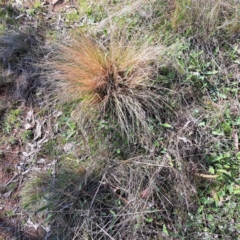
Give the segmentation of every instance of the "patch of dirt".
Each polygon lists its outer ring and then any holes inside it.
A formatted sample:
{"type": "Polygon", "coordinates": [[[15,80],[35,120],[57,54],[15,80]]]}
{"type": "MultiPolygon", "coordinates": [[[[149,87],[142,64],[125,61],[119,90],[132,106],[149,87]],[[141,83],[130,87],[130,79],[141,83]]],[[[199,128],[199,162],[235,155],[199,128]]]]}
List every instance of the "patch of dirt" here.
{"type": "Polygon", "coordinates": [[[12,239],[13,236],[12,233],[17,231],[15,231],[13,225],[18,225],[17,218],[13,217],[18,210],[18,196],[19,186],[21,185],[21,181],[18,177],[16,166],[20,161],[20,153],[21,147],[17,144],[12,145],[2,144],[0,147],[0,236],[4,239],[12,239]]]}
{"type": "MultiPolygon", "coordinates": [[[[17,103],[10,99],[11,95],[10,91],[2,91],[2,95],[0,91],[0,99],[6,101],[9,99],[9,108],[13,107],[20,110],[20,115],[16,116],[18,124],[11,123],[11,132],[5,133],[1,125],[2,121],[0,123],[0,205],[0,239],[8,240],[15,239],[32,240],[39,239],[43,239],[45,231],[43,226],[39,224],[37,219],[31,219],[27,212],[20,206],[21,194],[21,189],[27,179],[35,172],[40,172],[47,169],[54,168],[55,161],[47,158],[46,159],[41,155],[37,155],[42,151],[43,144],[47,142],[51,134],[50,123],[59,116],[59,112],[54,113],[44,117],[35,116],[36,109],[26,105],[17,103]],[[23,138],[24,134],[27,131],[33,134],[28,138],[23,138]]],[[[3,122],[5,117],[1,115],[3,122]]],[[[6,111],[6,115],[11,111],[6,111]]]]}
{"type": "Polygon", "coordinates": [[[32,227],[28,227],[24,229],[22,229],[21,224],[17,222],[13,219],[14,220],[5,221],[2,219],[0,219],[0,239],[9,240],[15,239],[20,240],[36,240],[43,239],[43,230],[42,228],[38,228],[37,230],[32,227]]]}
{"type": "Polygon", "coordinates": [[[19,163],[20,159],[19,155],[20,153],[20,146],[18,145],[8,146],[10,145],[2,145],[4,146],[0,146],[0,169],[0,173],[1,185],[7,185],[9,182],[14,176],[15,170],[15,166],[19,163]]]}
{"type": "MultiPolygon", "coordinates": [[[[26,106],[22,105],[18,107],[21,109],[21,126],[13,126],[11,133],[5,134],[1,128],[1,124],[4,119],[4,111],[0,113],[0,152],[0,239],[9,240],[13,239],[32,240],[43,239],[43,233],[44,231],[40,225],[37,229],[33,223],[29,224],[23,224],[29,217],[23,210],[19,204],[20,196],[20,190],[28,175],[24,173],[26,167],[21,167],[25,158],[23,153],[26,147],[26,142],[19,141],[22,132],[24,131],[24,124],[25,120],[24,118],[29,110],[26,106]],[[13,137],[13,142],[9,142],[11,137],[13,137]]],[[[11,94],[8,88],[1,87],[0,96],[0,101],[5,104],[10,106],[5,106],[5,110],[10,107],[11,94]]]]}

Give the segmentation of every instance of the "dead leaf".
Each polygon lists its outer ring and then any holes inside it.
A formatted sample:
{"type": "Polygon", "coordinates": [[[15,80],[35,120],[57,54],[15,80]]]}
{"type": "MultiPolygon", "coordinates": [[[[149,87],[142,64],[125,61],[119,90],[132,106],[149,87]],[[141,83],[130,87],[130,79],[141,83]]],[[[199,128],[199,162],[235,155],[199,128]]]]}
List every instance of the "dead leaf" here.
{"type": "Polygon", "coordinates": [[[218,177],[220,175],[210,175],[206,174],[196,173],[195,175],[203,178],[210,179],[214,179],[218,177]]]}
{"type": "Polygon", "coordinates": [[[31,110],[27,112],[26,120],[27,122],[31,122],[35,120],[34,119],[33,111],[31,108],[31,110]]]}
{"type": "Polygon", "coordinates": [[[192,144],[192,142],[188,139],[185,137],[179,137],[179,140],[181,140],[185,143],[189,143],[192,144]]]}
{"type": "Polygon", "coordinates": [[[70,153],[74,151],[75,147],[76,146],[72,143],[66,143],[63,148],[63,149],[65,152],[66,153],[70,153]]]}
{"type": "Polygon", "coordinates": [[[62,6],[63,8],[64,2],[64,0],[57,0],[53,2],[52,12],[53,11],[59,10],[62,6]]]}
{"type": "Polygon", "coordinates": [[[237,47],[237,50],[236,50],[239,55],[240,55],[240,46],[236,45],[238,46],[234,46],[237,47]]]}
{"type": "Polygon", "coordinates": [[[48,142],[47,135],[47,133],[45,133],[42,139],[41,139],[35,144],[38,146],[42,146],[40,145],[46,142],[48,142]]]}
{"type": "Polygon", "coordinates": [[[41,137],[42,133],[42,127],[41,123],[37,120],[36,121],[36,127],[34,135],[34,140],[36,140],[41,137]]]}
{"type": "Polygon", "coordinates": [[[232,133],[233,138],[234,142],[234,146],[236,151],[239,151],[239,143],[237,131],[234,129],[232,133]]]}
{"type": "Polygon", "coordinates": [[[17,20],[21,18],[26,16],[26,14],[24,13],[22,14],[18,15],[20,16],[15,17],[15,20],[17,20]]]}
{"type": "Polygon", "coordinates": [[[54,117],[57,118],[61,116],[63,112],[59,111],[55,112],[54,113],[54,117]]]}
{"type": "Polygon", "coordinates": [[[140,193],[140,197],[144,199],[146,199],[150,194],[150,188],[149,187],[145,189],[140,193]]]}
{"type": "Polygon", "coordinates": [[[26,225],[29,227],[33,227],[36,231],[37,230],[39,226],[40,225],[36,223],[35,225],[29,218],[26,225]]]}
{"type": "Polygon", "coordinates": [[[46,161],[47,160],[42,158],[38,160],[37,163],[40,164],[44,164],[46,161]]]}
{"type": "Polygon", "coordinates": [[[24,129],[27,130],[33,129],[34,125],[29,123],[27,123],[24,125],[24,129]]]}
{"type": "Polygon", "coordinates": [[[47,232],[45,233],[49,233],[51,230],[51,226],[48,225],[46,226],[41,225],[41,227],[47,232]]]}

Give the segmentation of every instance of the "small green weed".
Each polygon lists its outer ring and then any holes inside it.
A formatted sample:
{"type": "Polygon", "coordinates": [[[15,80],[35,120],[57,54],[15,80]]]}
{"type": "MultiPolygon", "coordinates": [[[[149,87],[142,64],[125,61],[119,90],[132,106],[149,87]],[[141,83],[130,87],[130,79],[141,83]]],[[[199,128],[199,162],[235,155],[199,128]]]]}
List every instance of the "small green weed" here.
{"type": "Polygon", "coordinates": [[[104,10],[103,6],[96,1],[90,2],[84,0],[79,2],[79,12],[81,12],[77,15],[81,15],[84,14],[87,18],[87,23],[90,24],[96,23],[107,17],[107,15],[104,10]]]}
{"type": "Polygon", "coordinates": [[[66,14],[66,18],[67,22],[71,23],[79,21],[80,19],[79,13],[77,11],[75,12],[71,12],[66,14]]]}
{"type": "Polygon", "coordinates": [[[27,2],[27,4],[29,8],[27,11],[27,14],[31,16],[37,15],[38,12],[42,11],[42,7],[41,2],[40,0],[31,0],[27,2]]]}
{"type": "Polygon", "coordinates": [[[52,139],[45,143],[44,144],[42,148],[42,150],[39,154],[43,155],[44,156],[50,157],[52,159],[56,158],[58,155],[60,150],[59,149],[58,143],[57,140],[52,139]]]}
{"type": "Polygon", "coordinates": [[[21,123],[20,124],[20,120],[19,118],[21,114],[21,110],[20,109],[16,109],[14,110],[10,110],[10,112],[5,115],[5,118],[3,124],[3,131],[8,134],[12,132],[13,129],[19,127],[21,123]]]}
{"type": "Polygon", "coordinates": [[[26,142],[32,139],[33,137],[33,132],[30,130],[26,130],[22,132],[20,137],[24,143],[25,142],[26,142]]]}
{"type": "Polygon", "coordinates": [[[15,18],[18,14],[18,11],[10,5],[6,5],[8,6],[0,7],[0,24],[2,31],[0,33],[4,33],[5,30],[10,26],[18,25],[17,24],[17,20],[16,22],[15,18]]]}

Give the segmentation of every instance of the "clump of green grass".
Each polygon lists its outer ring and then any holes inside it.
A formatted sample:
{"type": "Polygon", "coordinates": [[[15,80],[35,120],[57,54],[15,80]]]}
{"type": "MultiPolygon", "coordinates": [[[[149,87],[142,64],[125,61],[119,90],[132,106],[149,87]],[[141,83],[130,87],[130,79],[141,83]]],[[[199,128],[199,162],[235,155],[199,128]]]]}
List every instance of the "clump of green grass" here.
{"type": "Polygon", "coordinates": [[[24,186],[21,191],[21,205],[29,211],[33,212],[38,210],[46,205],[46,202],[44,190],[50,183],[52,179],[50,174],[48,173],[41,173],[43,174],[38,174],[29,179],[24,186]]]}
{"type": "Polygon", "coordinates": [[[19,13],[19,11],[10,4],[8,3],[7,5],[6,3],[4,4],[0,3],[0,32],[1,34],[5,32],[8,28],[11,28],[11,26],[16,25],[18,24],[16,20],[15,21],[15,17],[17,17],[19,13]]]}
{"type": "Polygon", "coordinates": [[[8,134],[12,133],[10,132],[15,128],[13,127],[18,127],[20,126],[20,122],[21,110],[19,109],[14,109],[16,110],[12,110],[8,113],[7,113],[3,122],[3,131],[8,134]]]}
{"type": "Polygon", "coordinates": [[[111,40],[106,47],[101,44],[98,44],[88,37],[81,36],[72,42],[71,46],[60,46],[60,57],[50,65],[57,70],[53,77],[62,91],[60,97],[69,100],[81,100],[74,114],[77,118],[89,122],[106,118],[116,125],[129,140],[138,138],[145,138],[149,140],[151,133],[150,125],[154,125],[154,121],[160,122],[161,120],[163,106],[167,109],[166,100],[162,93],[161,82],[158,81],[158,71],[162,66],[166,66],[168,61],[164,56],[166,49],[160,45],[151,47],[148,43],[142,44],[132,41],[111,40]]]}

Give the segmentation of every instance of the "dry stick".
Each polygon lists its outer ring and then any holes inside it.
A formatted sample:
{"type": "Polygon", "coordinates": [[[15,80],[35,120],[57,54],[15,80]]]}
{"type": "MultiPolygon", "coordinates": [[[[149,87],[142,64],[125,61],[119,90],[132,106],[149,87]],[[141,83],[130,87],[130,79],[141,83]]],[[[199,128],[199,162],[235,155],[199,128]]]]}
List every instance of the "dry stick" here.
{"type": "Polygon", "coordinates": [[[16,173],[3,187],[4,188],[6,188],[9,184],[13,182],[13,181],[19,174],[16,173]]]}
{"type": "Polygon", "coordinates": [[[237,153],[239,150],[239,143],[237,131],[234,129],[233,128],[232,134],[234,142],[235,152],[237,153]]]}
{"type": "MultiPolygon", "coordinates": [[[[78,236],[78,235],[82,228],[84,224],[87,220],[87,218],[85,218],[85,220],[83,222],[79,228],[78,226],[77,232],[74,233],[74,236],[72,240],[75,240],[78,236]]],[[[86,216],[89,216],[89,211],[87,215],[86,213],[86,216]]]]}
{"type": "MultiPolygon", "coordinates": [[[[91,209],[96,198],[97,194],[99,191],[101,184],[102,181],[101,181],[93,197],[91,204],[90,203],[90,208],[88,209],[91,209]]],[[[102,178],[102,179],[105,178],[105,173],[102,178]]]]}
{"type": "Polygon", "coordinates": [[[108,234],[104,229],[95,222],[96,226],[100,228],[101,229],[100,232],[102,232],[108,236],[111,240],[116,240],[108,234]]]}

